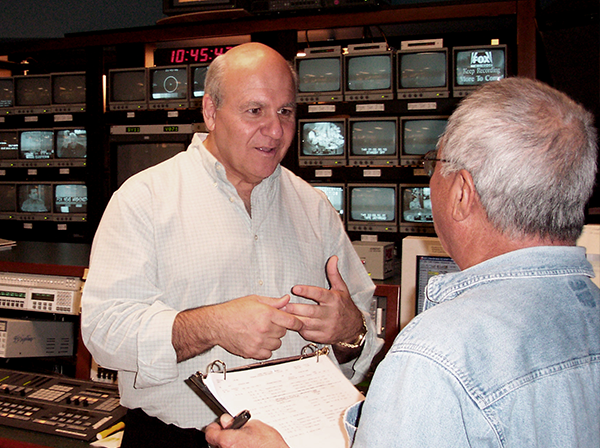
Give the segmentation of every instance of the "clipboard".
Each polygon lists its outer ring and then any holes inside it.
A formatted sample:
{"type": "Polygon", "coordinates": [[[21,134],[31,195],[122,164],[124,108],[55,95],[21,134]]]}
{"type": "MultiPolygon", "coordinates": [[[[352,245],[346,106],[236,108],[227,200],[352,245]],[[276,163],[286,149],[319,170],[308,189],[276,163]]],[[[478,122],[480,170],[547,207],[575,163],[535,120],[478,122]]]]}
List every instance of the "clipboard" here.
{"type": "Polygon", "coordinates": [[[329,347],[318,348],[315,344],[308,344],[298,356],[260,362],[228,370],[222,361],[216,360],[208,365],[205,373],[197,372],[185,380],[186,384],[219,415],[226,412],[234,416],[244,409],[249,410],[253,417],[277,429],[291,448],[345,448],[349,446],[349,441],[343,425],[343,414],[348,407],[364,399],[363,395],[343,374],[328,356],[329,347]]]}

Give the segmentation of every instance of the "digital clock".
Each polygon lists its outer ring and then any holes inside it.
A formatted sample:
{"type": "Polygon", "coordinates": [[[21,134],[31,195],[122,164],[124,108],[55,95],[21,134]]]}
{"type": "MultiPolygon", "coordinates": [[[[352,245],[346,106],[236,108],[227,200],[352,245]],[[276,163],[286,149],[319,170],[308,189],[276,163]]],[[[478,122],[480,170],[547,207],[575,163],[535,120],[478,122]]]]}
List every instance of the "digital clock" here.
{"type": "Polygon", "coordinates": [[[154,51],[154,62],[156,66],[164,65],[183,64],[208,63],[234,46],[230,45],[223,45],[221,46],[204,46],[190,47],[168,48],[159,48],[154,51]]]}

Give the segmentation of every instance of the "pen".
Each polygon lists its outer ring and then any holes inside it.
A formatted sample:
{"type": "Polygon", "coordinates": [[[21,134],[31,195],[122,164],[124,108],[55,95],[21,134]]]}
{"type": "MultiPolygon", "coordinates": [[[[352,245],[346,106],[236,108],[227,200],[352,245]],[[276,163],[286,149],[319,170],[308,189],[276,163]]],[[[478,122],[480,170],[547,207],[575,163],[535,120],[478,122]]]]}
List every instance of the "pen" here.
{"type": "Polygon", "coordinates": [[[251,416],[249,411],[248,410],[244,410],[235,416],[233,422],[225,429],[239,429],[244,426],[246,422],[250,419],[251,416]]]}
{"type": "Polygon", "coordinates": [[[120,430],[124,428],[125,426],[124,422],[118,422],[118,423],[102,431],[97,434],[97,439],[101,440],[102,439],[107,437],[120,430]]]}

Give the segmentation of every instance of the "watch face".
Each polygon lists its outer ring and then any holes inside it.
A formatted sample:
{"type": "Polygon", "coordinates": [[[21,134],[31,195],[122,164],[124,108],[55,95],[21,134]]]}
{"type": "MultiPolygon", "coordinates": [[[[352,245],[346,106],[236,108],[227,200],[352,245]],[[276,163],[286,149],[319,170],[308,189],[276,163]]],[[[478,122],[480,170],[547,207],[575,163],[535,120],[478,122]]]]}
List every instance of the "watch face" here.
{"type": "Polygon", "coordinates": [[[223,54],[233,46],[199,46],[197,47],[171,48],[160,48],[155,50],[154,57],[156,65],[187,64],[202,63],[208,63],[215,59],[219,55],[223,54]]]}

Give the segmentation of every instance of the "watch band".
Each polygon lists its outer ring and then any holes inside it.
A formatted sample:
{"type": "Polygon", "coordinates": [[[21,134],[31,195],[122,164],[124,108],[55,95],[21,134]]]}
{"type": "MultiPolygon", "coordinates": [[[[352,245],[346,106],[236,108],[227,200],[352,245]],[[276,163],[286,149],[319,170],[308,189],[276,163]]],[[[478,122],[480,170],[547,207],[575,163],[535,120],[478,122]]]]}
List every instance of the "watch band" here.
{"type": "Polygon", "coordinates": [[[338,342],[334,345],[337,345],[346,348],[352,349],[356,349],[363,346],[365,342],[368,330],[365,319],[364,314],[361,313],[363,327],[356,340],[350,343],[344,342],[338,342]]]}

